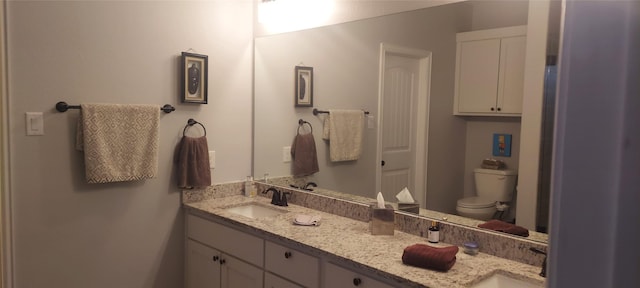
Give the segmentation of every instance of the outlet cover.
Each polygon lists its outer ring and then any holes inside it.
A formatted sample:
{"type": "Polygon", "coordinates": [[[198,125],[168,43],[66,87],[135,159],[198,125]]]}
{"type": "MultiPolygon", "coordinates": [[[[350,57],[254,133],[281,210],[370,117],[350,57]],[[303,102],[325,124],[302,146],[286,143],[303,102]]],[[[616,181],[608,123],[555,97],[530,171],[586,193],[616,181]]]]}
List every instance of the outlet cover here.
{"type": "Polygon", "coordinates": [[[209,151],[209,159],[210,165],[209,165],[211,169],[214,169],[215,167],[215,151],[209,151]]]}
{"type": "Polygon", "coordinates": [[[285,146],[287,147],[283,147],[282,154],[282,159],[284,163],[291,162],[292,158],[291,157],[291,147],[289,146],[285,146]]]}

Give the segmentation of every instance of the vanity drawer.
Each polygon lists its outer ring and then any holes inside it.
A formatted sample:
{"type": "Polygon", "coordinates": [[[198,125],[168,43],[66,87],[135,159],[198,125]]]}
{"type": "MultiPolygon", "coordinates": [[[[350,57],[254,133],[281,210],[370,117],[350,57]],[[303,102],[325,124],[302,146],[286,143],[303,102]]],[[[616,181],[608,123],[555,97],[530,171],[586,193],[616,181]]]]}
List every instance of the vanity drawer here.
{"type": "Polygon", "coordinates": [[[237,230],[187,213],[186,225],[187,236],[192,239],[210,246],[223,252],[234,256],[256,266],[261,267],[264,260],[263,239],[237,230]]]}
{"type": "Polygon", "coordinates": [[[286,280],[282,278],[268,272],[266,272],[265,275],[264,288],[304,288],[304,287],[293,283],[286,280]]]}
{"type": "Polygon", "coordinates": [[[305,287],[314,288],[319,287],[319,259],[296,250],[267,241],[266,240],[265,261],[265,269],[296,283],[300,284],[305,287]]]}
{"type": "Polygon", "coordinates": [[[382,288],[393,288],[393,286],[388,285],[382,282],[375,280],[360,273],[357,273],[353,271],[336,265],[331,263],[326,262],[324,273],[324,288],[341,287],[349,287],[382,288]]]}

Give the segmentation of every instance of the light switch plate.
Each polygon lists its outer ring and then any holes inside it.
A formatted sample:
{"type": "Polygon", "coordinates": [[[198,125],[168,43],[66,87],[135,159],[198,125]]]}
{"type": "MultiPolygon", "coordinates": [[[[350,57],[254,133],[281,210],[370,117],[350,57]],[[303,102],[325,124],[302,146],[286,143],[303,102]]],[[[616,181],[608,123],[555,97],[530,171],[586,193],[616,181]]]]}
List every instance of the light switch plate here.
{"type": "Polygon", "coordinates": [[[41,112],[26,112],[26,135],[31,136],[37,136],[44,135],[44,124],[43,113],[41,112]]]}
{"type": "Polygon", "coordinates": [[[283,147],[282,154],[282,159],[284,163],[291,162],[292,158],[291,157],[291,147],[289,146],[285,146],[287,147],[283,147]]]}

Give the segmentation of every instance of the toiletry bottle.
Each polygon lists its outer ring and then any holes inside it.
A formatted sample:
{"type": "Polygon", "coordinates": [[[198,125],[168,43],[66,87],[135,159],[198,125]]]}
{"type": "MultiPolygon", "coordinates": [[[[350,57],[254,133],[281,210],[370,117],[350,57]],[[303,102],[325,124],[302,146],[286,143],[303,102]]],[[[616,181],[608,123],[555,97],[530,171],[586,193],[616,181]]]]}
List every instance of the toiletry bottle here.
{"type": "Polygon", "coordinates": [[[431,225],[428,230],[428,242],[433,243],[438,243],[439,241],[439,231],[438,224],[436,221],[432,221],[431,224],[431,225]]]}
{"type": "Polygon", "coordinates": [[[256,192],[255,186],[253,185],[253,181],[252,176],[247,176],[244,185],[244,195],[248,197],[252,197],[255,196],[256,192]]]}
{"type": "Polygon", "coordinates": [[[249,176],[250,184],[250,197],[255,197],[257,194],[257,188],[254,181],[252,180],[254,180],[252,176],[249,176]]]}

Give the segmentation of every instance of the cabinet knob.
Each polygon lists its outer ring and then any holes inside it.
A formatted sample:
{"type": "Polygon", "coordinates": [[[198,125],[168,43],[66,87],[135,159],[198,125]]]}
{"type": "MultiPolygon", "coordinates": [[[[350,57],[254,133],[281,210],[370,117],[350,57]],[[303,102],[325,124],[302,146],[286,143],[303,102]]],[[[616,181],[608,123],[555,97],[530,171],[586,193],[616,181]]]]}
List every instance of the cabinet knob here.
{"type": "Polygon", "coordinates": [[[288,259],[288,258],[292,257],[292,253],[288,251],[284,253],[284,257],[288,259]]]}
{"type": "Polygon", "coordinates": [[[219,260],[219,256],[213,256],[212,259],[215,263],[216,262],[219,260]]]}
{"type": "Polygon", "coordinates": [[[501,111],[501,108],[499,107],[498,106],[497,111],[501,111]]]}
{"type": "Polygon", "coordinates": [[[353,285],[355,286],[359,286],[362,282],[363,281],[359,278],[354,278],[353,281],[353,285]]]}
{"type": "Polygon", "coordinates": [[[490,108],[491,111],[495,111],[495,108],[493,107],[490,108]]]}
{"type": "Polygon", "coordinates": [[[226,260],[224,259],[220,259],[220,264],[224,265],[226,262],[226,260]]]}

